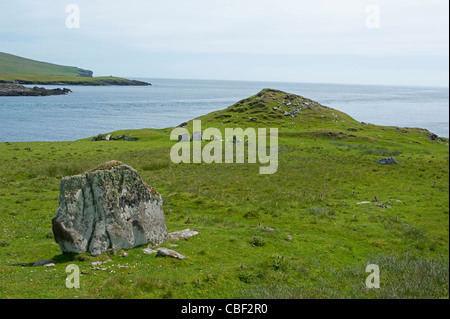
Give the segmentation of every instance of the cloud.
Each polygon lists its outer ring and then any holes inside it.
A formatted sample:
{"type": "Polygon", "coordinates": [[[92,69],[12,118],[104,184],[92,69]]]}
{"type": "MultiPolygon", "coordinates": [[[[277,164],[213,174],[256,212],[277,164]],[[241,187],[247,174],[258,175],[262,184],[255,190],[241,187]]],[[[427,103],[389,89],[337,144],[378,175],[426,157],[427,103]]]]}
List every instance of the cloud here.
{"type": "MultiPolygon", "coordinates": [[[[166,69],[174,76],[190,77],[211,76],[209,70],[216,64],[216,78],[238,79],[251,73],[258,77],[282,79],[292,70],[288,80],[294,80],[295,74],[301,74],[304,70],[324,76],[324,81],[339,79],[343,70],[339,67],[331,68],[335,74],[324,72],[323,66],[327,56],[333,61],[343,61],[339,56],[389,58],[417,56],[417,61],[432,65],[433,73],[418,70],[414,73],[414,64],[410,63],[411,70],[402,69],[405,81],[425,75],[432,80],[448,74],[443,64],[441,74],[437,76],[436,63],[432,63],[432,57],[448,56],[449,46],[449,35],[448,0],[320,0],[313,1],[285,0],[167,0],[163,1],[147,0],[69,0],[65,1],[37,0],[19,0],[2,3],[0,14],[1,50],[33,58],[64,64],[74,64],[95,70],[97,74],[121,73],[125,75],[151,73],[158,69],[162,75],[166,69]],[[81,29],[67,29],[65,23],[67,15],[65,8],[70,3],[79,5],[81,29]],[[379,8],[380,27],[371,29],[366,26],[367,8],[371,3],[379,8]],[[307,67],[302,61],[302,56],[313,64],[307,67]],[[220,60],[228,60],[227,67],[220,67],[220,60]],[[320,55],[321,59],[311,59],[306,56],[320,55]],[[251,61],[265,61],[263,66],[251,61]],[[202,66],[196,67],[188,63],[196,63],[202,66]]],[[[356,65],[367,73],[372,67],[370,59],[354,59],[356,65]]],[[[397,76],[398,69],[393,62],[388,70],[383,68],[383,72],[397,76]]],[[[379,70],[373,70],[379,77],[382,82],[382,75],[379,70]]],[[[353,71],[353,79],[357,79],[357,72],[353,71]]]]}
{"type": "MultiPolygon", "coordinates": [[[[81,29],[76,31],[84,36],[86,42],[97,41],[115,43],[137,50],[149,52],[254,53],[283,54],[402,54],[411,55],[448,54],[448,9],[447,0],[409,1],[326,0],[310,1],[286,0],[271,1],[267,0],[201,0],[135,1],[102,0],[98,1],[74,0],[81,10],[81,29]],[[380,9],[381,28],[374,30],[368,29],[365,24],[367,16],[366,8],[368,4],[376,4],[380,9]]],[[[12,25],[25,25],[34,34],[41,32],[57,36],[65,33],[65,3],[54,4],[51,0],[30,1],[19,1],[17,5],[7,5],[3,12],[8,15],[8,9],[13,11],[18,22],[12,25]]],[[[12,28],[4,22],[1,29],[12,28]]]]}

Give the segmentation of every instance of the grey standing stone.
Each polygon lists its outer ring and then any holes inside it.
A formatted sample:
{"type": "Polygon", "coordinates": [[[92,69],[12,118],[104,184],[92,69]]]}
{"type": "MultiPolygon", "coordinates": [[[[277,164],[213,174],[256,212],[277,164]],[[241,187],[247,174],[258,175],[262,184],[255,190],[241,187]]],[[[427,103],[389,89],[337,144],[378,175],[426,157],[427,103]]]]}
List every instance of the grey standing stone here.
{"type": "Polygon", "coordinates": [[[128,249],[149,243],[158,245],[168,240],[168,236],[162,204],[162,198],[156,190],[145,184],[136,170],[120,162],[112,161],[94,170],[78,175],[66,177],[61,180],[60,188],[59,205],[56,215],[52,221],[53,231],[55,239],[63,253],[80,253],[89,252],[93,255],[99,255],[110,249],[115,250],[128,249]]]}

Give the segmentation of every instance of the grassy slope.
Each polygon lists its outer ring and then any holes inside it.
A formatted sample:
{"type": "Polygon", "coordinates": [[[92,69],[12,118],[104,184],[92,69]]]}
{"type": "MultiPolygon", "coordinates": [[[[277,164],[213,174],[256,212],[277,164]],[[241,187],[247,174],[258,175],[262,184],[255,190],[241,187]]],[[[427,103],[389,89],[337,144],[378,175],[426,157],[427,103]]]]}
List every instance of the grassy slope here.
{"type": "Polygon", "coordinates": [[[38,75],[67,76],[78,76],[81,72],[86,71],[76,67],[65,66],[42,62],[24,58],[9,54],[0,52],[0,74],[14,74],[17,76],[18,74],[25,75],[23,74],[38,75]]]}
{"type": "Polygon", "coordinates": [[[5,53],[0,52],[0,82],[7,82],[18,81],[25,84],[31,83],[36,84],[58,84],[58,82],[69,85],[82,82],[88,85],[103,82],[110,82],[112,81],[117,84],[129,82],[127,79],[109,76],[110,77],[93,77],[87,76],[87,72],[91,72],[76,67],[64,66],[43,62],[28,59],[5,53]]]}
{"type": "Polygon", "coordinates": [[[159,130],[152,129],[121,131],[113,134],[131,134],[140,138],[138,142],[92,142],[88,139],[71,142],[39,143],[0,143],[0,224],[0,298],[10,298],[321,298],[448,298],[449,214],[448,141],[430,141],[425,130],[385,127],[359,123],[341,112],[312,104],[303,107],[299,119],[283,116],[287,96],[302,106],[307,100],[280,92],[266,90],[227,109],[202,116],[202,127],[279,127],[279,169],[274,175],[258,175],[259,164],[172,164],[168,153],[174,142],[168,139],[171,129],[159,130]],[[147,182],[162,194],[169,232],[188,228],[200,230],[200,235],[176,244],[175,250],[190,257],[181,261],[144,255],[136,248],[128,251],[128,258],[119,254],[94,258],[86,255],[59,255],[60,251],[52,236],[51,219],[57,211],[60,177],[82,172],[112,159],[120,160],[136,168],[147,182]],[[81,288],[73,291],[65,287],[65,266],[76,263],[87,274],[81,275],[81,288]],[[366,264],[379,264],[381,275],[381,289],[369,290],[365,288],[366,264]],[[56,268],[50,269],[28,267],[31,262],[56,256],[56,268]],[[378,158],[394,155],[402,166],[382,166],[375,163],[378,158]],[[90,261],[111,258],[104,271],[91,271],[90,261]],[[373,201],[376,195],[379,203],[356,205],[361,201],[373,201]],[[128,268],[117,269],[118,263],[128,268]],[[273,233],[262,226],[274,228],[273,233]]]}

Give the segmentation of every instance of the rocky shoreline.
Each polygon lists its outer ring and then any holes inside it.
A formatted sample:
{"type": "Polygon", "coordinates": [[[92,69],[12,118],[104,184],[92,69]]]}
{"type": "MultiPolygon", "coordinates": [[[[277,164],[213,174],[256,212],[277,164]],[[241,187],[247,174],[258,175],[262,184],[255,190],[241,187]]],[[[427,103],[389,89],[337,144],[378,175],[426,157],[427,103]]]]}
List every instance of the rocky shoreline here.
{"type": "Polygon", "coordinates": [[[65,88],[47,89],[40,87],[34,87],[32,88],[26,87],[20,84],[12,83],[0,83],[0,96],[40,96],[59,95],[63,95],[73,91],[69,89],[65,88]]]}

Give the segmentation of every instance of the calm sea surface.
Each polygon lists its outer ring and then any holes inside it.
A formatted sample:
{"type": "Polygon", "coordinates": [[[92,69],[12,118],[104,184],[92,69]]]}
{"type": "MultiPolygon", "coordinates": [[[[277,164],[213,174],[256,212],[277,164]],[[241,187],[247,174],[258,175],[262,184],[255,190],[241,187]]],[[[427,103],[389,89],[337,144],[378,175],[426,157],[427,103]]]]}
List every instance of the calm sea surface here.
{"type": "Polygon", "coordinates": [[[272,88],[301,95],[344,112],[357,120],[375,124],[392,126],[425,128],[441,136],[449,137],[449,88],[376,86],[319,84],[252,82],[196,80],[148,79],[138,78],[153,83],[148,87],[113,87],[63,86],[71,89],[73,93],[61,96],[35,97],[0,97],[0,142],[43,141],[70,141],[122,129],[161,128],[172,127],[201,115],[227,107],[242,99],[258,93],[262,88],[272,88]]]}

